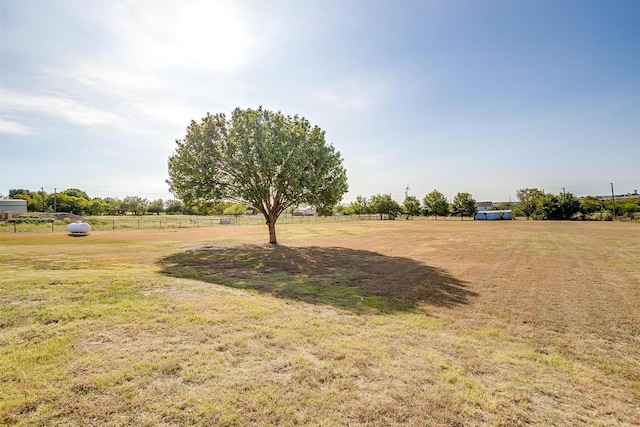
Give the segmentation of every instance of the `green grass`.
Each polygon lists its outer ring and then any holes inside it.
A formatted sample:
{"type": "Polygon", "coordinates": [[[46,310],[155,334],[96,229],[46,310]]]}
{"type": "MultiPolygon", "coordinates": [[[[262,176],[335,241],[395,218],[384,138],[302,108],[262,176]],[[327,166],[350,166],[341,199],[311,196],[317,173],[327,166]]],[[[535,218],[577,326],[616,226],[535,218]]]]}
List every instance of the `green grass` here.
{"type": "MultiPolygon", "coordinates": [[[[537,330],[529,328],[531,310],[511,314],[513,283],[534,287],[543,280],[528,280],[536,274],[569,290],[568,267],[573,265],[565,246],[581,242],[574,258],[589,265],[591,277],[606,277],[611,294],[599,301],[624,309],[623,300],[633,304],[638,293],[614,293],[639,272],[634,260],[636,229],[558,229],[536,224],[510,224],[512,241],[505,239],[512,254],[494,265],[472,246],[486,233],[503,233],[482,223],[418,224],[293,224],[279,228],[285,245],[275,248],[255,243],[267,237],[259,232],[234,230],[184,234],[141,231],[129,233],[98,232],[81,239],[51,233],[0,235],[0,425],[532,425],[633,425],[639,412],[638,370],[632,345],[634,325],[617,322],[617,348],[604,345],[593,354],[579,351],[582,337],[553,330],[557,325],[539,320],[537,330]],[[614,249],[621,253],[595,262],[590,255],[614,249]],[[414,236],[412,248],[420,253],[407,253],[406,236],[414,236]],[[614,235],[609,244],[599,237],[614,235]]],[[[577,294],[549,300],[549,307],[567,317],[577,294]]],[[[531,297],[539,307],[547,303],[534,292],[531,297]]],[[[594,323],[605,326],[610,319],[605,316],[594,323]]],[[[586,308],[600,304],[592,298],[586,308]]],[[[610,331],[604,327],[599,340],[610,331]]],[[[600,333],[584,329],[584,335],[600,333]]]]}

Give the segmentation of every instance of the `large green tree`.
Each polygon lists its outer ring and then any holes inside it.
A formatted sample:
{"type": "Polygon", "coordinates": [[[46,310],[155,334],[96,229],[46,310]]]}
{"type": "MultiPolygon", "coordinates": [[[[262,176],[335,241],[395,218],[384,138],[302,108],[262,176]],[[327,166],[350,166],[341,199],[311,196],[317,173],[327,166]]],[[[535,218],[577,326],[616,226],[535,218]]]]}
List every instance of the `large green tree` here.
{"type": "Polygon", "coordinates": [[[317,207],[316,209],[316,213],[318,216],[327,217],[334,215],[336,211],[335,207],[317,207]]]}
{"type": "Polygon", "coordinates": [[[403,208],[404,212],[407,216],[407,220],[408,219],[414,216],[419,216],[421,213],[421,205],[419,200],[414,196],[406,196],[403,204],[403,208]]]}
{"type": "Polygon", "coordinates": [[[70,188],[61,192],[60,194],[65,194],[69,196],[81,198],[86,200],[90,200],[90,199],[88,195],[85,191],[75,188],[70,188]]]}
{"type": "Polygon", "coordinates": [[[624,201],[621,205],[618,211],[623,213],[630,218],[635,218],[637,212],[640,212],[640,199],[636,198],[632,198],[634,199],[629,199],[624,201]]]}
{"type": "Polygon", "coordinates": [[[147,212],[153,214],[159,215],[160,213],[164,212],[164,202],[162,199],[158,199],[148,203],[147,208],[147,212]]]}
{"type": "Polygon", "coordinates": [[[469,217],[473,217],[477,212],[476,201],[470,193],[462,192],[458,192],[454,198],[452,204],[452,212],[454,216],[460,216],[462,221],[465,216],[469,217]]]}
{"type": "Polygon", "coordinates": [[[98,198],[94,198],[86,203],[85,210],[85,214],[95,216],[104,214],[107,210],[107,205],[102,199],[98,198]]]}
{"type": "Polygon", "coordinates": [[[185,209],[184,205],[181,201],[177,200],[174,200],[170,199],[165,202],[165,213],[170,215],[181,214],[183,213],[185,209]]]}
{"type": "Polygon", "coordinates": [[[580,212],[583,219],[590,215],[603,209],[603,205],[602,201],[592,196],[586,196],[581,200],[580,205],[580,212]]]}
{"type": "Polygon", "coordinates": [[[226,215],[233,215],[237,217],[237,216],[246,214],[247,210],[247,206],[238,204],[231,204],[223,210],[223,214],[226,215]]]}
{"type": "Polygon", "coordinates": [[[544,193],[536,188],[525,188],[517,191],[517,196],[520,202],[517,210],[523,214],[528,219],[538,210],[538,206],[543,197],[544,193]]]}
{"type": "Polygon", "coordinates": [[[436,190],[434,190],[426,196],[423,200],[423,204],[425,212],[425,215],[429,216],[433,215],[437,220],[437,216],[445,216],[449,215],[450,211],[450,205],[447,199],[444,194],[436,190]]]}
{"type": "Polygon", "coordinates": [[[579,213],[580,209],[580,200],[571,193],[569,192],[563,193],[558,196],[560,201],[560,219],[571,219],[579,213]]]}
{"type": "Polygon", "coordinates": [[[544,219],[554,220],[563,219],[572,219],[576,213],[578,213],[580,209],[580,201],[570,193],[563,193],[558,195],[548,194],[542,195],[538,202],[537,213],[541,215],[544,219]]]}
{"type": "Polygon", "coordinates": [[[72,213],[78,215],[83,215],[89,201],[81,197],[71,196],[63,192],[56,195],[52,194],[48,194],[45,199],[45,204],[50,207],[56,206],[56,212],[61,212],[72,213]]]}
{"type": "Polygon", "coordinates": [[[371,212],[369,204],[369,200],[364,196],[357,196],[355,201],[349,204],[349,206],[345,209],[345,213],[351,215],[358,215],[367,214],[371,212]]]}
{"type": "Polygon", "coordinates": [[[253,207],[264,215],[269,231],[269,243],[277,244],[275,224],[281,213],[290,207],[305,204],[321,207],[334,207],[348,190],[346,174],[340,153],[325,141],[325,132],[317,126],[312,126],[303,116],[286,116],[279,112],[260,109],[235,109],[228,120],[224,114],[206,115],[200,123],[192,121],[183,140],[176,140],[177,146],[168,163],[170,190],[186,203],[198,201],[229,201],[253,207]]]}
{"type": "Polygon", "coordinates": [[[22,195],[29,195],[33,192],[31,190],[25,189],[19,188],[21,189],[9,189],[8,198],[11,199],[18,198],[15,196],[22,195]]]}
{"type": "Polygon", "coordinates": [[[391,194],[377,194],[372,196],[370,202],[370,208],[372,213],[376,213],[380,215],[381,221],[386,214],[388,219],[395,219],[402,211],[401,206],[392,198],[391,194]]]}
{"type": "Polygon", "coordinates": [[[147,199],[139,196],[127,196],[123,201],[123,206],[125,210],[130,212],[134,215],[144,215],[146,212],[149,203],[147,199]]]}
{"type": "Polygon", "coordinates": [[[122,200],[115,198],[108,197],[104,199],[105,205],[106,203],[106,208],[105,212],[109,215],[124,215],[126,212],[125,207],[122,200]]]}

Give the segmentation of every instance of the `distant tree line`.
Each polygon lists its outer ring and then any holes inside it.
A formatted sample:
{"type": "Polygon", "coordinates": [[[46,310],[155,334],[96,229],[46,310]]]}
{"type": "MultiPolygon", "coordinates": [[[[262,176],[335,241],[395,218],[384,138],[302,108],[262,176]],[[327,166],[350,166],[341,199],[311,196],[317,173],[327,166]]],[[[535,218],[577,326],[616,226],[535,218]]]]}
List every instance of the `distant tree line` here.
{"type": "Polygon", "coordinates": [[[602,200],[593,196],[589,196],[579,199],[569,192],[563,192],[556,195],[545,192],[536,188],[525,188],[517,191],[519,203],[514,206],[514,213],[529,219],[546,219],[551,220],[566,219],[599,219],[610,220],[614,218],[614,211],[616,217],[622,217],[635,218],[640,211],[640,197],[625,198],[614,203],[613,199],[602,200]]]}
{"type": "Polygon", "coordinates": [[[178,200],[165,200],[160,199],[149,201],[148,199],[137,196],[128,196],[123,199],[109,197],[103,198],[90,198],[86,192],[76,188],[71,188],[57,193],[48,193],[41,191],[33,191],[25,189],[10,189],[8,197],[15,199],[22,199],[27,201],[27,208],[29,212],[66,212],[81,215],[95,216],[104,215],[125,215],[170,214],[205,215],[238,215],[255,212],[243,206],[229,202],[207,203],[197,203],[186,205],[178,200]]]}
{"type": "MultiPolygon", "coordinates": [[[[54,194],[24,189],[10,189],[8,198],[27,200],[28,212],[66,212],[82,215],[96,216],[103,215],[158,215],[162,214],[211,215],[230,215],[255,214],[255,210],[242,205],[229,202],[215,202],[186,204],[179,200],[150,200],[137,196],[128,196],[123,199],[109,197],[103,198],[91,198],[86,192],[76,188],[71,188],[54,194]]],[[[616,200],[614,210],[614,201],[610,199],[603,200],[592,196],[588,196],[580,199],[569,192],[557,194],[546,193],[536,188],[525,188],[517,191],[518,202],[506,202],[495,205],[494,209],[511,209],[514,215],[537,220],[597,219],[612,220],[615,211],[615,217],[637,218],[640,214],[640,197],[632,197],[616,200]]],[[[355,201],[346,205],[339,205],[333,208],[315,208],[316,214],[322,216],[341,215],[379,215],[380,219],[394,219],[403,215],[408,219],[418,216],[431,216],[436,219],[450,216],[471,217],[477,213],[476,201],[471,194],[464,192],[457,193],[451,201],[441,192],[434,190],[421,200],[414,196],[407,196],[402,204],[395,201],[390,194],[377,194],[370,197],[357,196],[355,201]]],[[[292,214],[295,210],[295,206],[286,211],[292,214]]]]}
{"type": "Polygon", "coordinates": [[[470,193],[462,192],[458,193],[450,203],[442,192],[435,190],[423,197],[422,202],[414,196],[407,195],[402,205],[393,200],[390,194],[377,194],[369,198],[362,196],[358,196],[355,201],[346,206],[338,206],[338,212],[346,215],[379,214],[381,219],[394,219],[401,215],[405,215],[407,219],[417,216],[432,216],[436,219],[439,217],[458,216],[462,219],[466,217],[472,217],[477,213],[476,201],[470,193]]]}
{"type": "MultiPolygon", "coordinates": [[[[563,192],[556,195],[534,188],[525,188],[517,191],[518,202],[507,202],[499,203],[488,209],[512,210],[514,216],[524,217],[528,219],[544,220],[596,219],[609,220],[613,219],[614,211],[617,218],[623,217],[636,218],[640,215],[640,197],[629,197],[615,202],[611,199],[603,200],[592,196],[588,196],[580,199],[569,192],[563,192]]],[[[476,202],[471,194],[464,192],[458,193],[451,201],[441,192],[435,190],[425,196],[421,201],[413,196],[406,196],[402,206],[398,203],[388,194],[378,194],[370,197],[358,196],[355,201],[345,206],[338,206],[336,211],[346,215],[376,214],[383,218],[393,219],[401,215],[406,215],[407,219],[416,216],[432,216],[436,219],[440,217],[457,216],[461,218],[474,216],[477,212],[476,202]]]]}

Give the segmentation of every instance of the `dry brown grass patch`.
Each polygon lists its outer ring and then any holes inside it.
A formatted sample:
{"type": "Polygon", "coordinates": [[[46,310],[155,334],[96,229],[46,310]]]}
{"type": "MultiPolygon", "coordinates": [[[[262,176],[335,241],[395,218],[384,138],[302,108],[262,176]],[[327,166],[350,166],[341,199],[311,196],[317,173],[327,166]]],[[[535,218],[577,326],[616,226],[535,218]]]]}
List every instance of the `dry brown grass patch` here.
{"type": "Polygon", "coordinates": [[[453,221],[285,225],[278,230],[283,246],[276,249],[259,246],[265,237],[263,227],[202,230],[95,233],[82,240],[52,235],[0,236],[0,424],[35,425],[382,425],[635,425],[640,417],[640,352],[637,308],[640,304],[640,231],[633,224],[541,223],[518,221],[495,224],[453,221]]]}

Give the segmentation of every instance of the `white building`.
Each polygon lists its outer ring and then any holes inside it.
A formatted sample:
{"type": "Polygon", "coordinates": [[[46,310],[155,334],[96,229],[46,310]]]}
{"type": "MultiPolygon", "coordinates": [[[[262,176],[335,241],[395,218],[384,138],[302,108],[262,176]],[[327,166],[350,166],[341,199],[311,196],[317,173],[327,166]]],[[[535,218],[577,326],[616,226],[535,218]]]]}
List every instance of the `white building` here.
{"type": "Polygon", "coordinates": [[[0,219],[5,220],[26,212],[27,212],[27,201],[20,199],[0,199],[0,219]]]}
{"type": "Polygon", "coordinates": [[[481,210],[483,211],[478,210],[478,211],[474,217],[475,220],[509,220],[513,219],[511,210],[481,210]]]}
{"type": "Polygon", "coordinates": [[[476,207],[478,212],[482,211],[489,210],[493,209],[493,203],[490,201],[486,201],[488,202],[478,202],[476,203],[476,207]]]}

